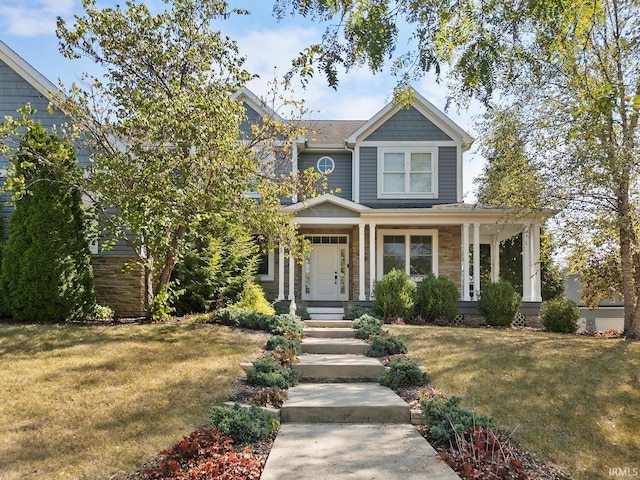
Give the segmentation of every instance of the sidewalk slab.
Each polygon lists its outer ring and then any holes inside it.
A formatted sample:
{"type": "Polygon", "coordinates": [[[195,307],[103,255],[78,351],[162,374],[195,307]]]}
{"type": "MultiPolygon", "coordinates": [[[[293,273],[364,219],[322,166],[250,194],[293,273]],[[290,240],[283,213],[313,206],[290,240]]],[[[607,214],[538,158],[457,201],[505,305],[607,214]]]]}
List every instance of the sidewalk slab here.
{"type": "Polygon", "coordinates": [[[281,422],[322,423],[404,423],[409,424],[411,420],[410,406],[392,390],[377,383],[330,383],[328,384],[301,384],[288,390],[288,398],[280,409],[281,422]]]}
{"type": "Polygon", "coordinates": [[[438,457],[436,452],[411,425],[386,424],[313,424],[290,423],[281,425],[260,480],[419,480],[459,480],[458,476],[438,457]]]}

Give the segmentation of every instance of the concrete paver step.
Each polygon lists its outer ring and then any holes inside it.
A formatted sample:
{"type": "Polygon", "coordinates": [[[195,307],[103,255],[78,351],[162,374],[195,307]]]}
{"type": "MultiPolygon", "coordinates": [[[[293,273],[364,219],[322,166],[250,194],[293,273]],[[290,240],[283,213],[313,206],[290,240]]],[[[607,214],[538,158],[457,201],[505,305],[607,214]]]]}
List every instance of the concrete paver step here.
{"type": "Polygon", "coordinates": [[[305,323],[306,326],[312,328],[352,328],[352,320],[321,320],[313,319],[311,320],[306,320],[305,323]]]}
{"type": "Polygon", "coordinates": [[[331,383],[329,384],[301,384],[288,390],[288,398],[281,407],[280,412],[281,422],[332,423],[411,423],[411,414],[409,405],[392,390],[377,383],[331,383]]]}
{"type": "Polygon", "coordinates": [[[354,338],[354,330],[351,328],[323,328],[309,327],[304,329],[304,337],[329,338],[354,338]]]}
{"type": "Polygon", "coordinates": [[[321,338],[307,337],[302,342],[302,350],[304,353],[325,354],[364,354],[368,349],[371,346],[363,340],[346,338],[321,338]]]}
{"type": "Polygon", "coordinates": [[[298,357],[299,362],[291,367],[300,371],[300,379],[303,381],[307,380],[324,381],[332,380],[351,381],[361,380],[368,381],[377,382],[385,369],[378,359],[359,355],[323,354],[303,354],[298,357]]]}
{"type": "Polygon", "coordinates": [[[352,480],[459,480],[458,476],[438,457],[436,452],[411,425],[392,424],[319,424],[287,423],[281,425],[260,480],[327,480],[331,479],[352,480]]]}

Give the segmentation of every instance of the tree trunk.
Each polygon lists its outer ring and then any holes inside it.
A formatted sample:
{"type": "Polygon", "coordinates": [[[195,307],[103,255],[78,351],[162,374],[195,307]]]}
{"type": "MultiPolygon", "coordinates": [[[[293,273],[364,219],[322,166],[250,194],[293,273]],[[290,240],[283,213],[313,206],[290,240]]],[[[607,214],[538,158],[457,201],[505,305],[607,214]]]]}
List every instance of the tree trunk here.
{"type": "Polygon", "coordinates": [[[144,309],[146,313],[146,317],[150,319],[151,313],[151,305],[154,297],[153,286],[153,258],[147,258],[144,264],[144,286],[145,290],[144,299],[144,309]]]}
{"type": "Polygon", "coordinates": [[[624,333],[630,338],[637,338],[640,334],[640,309],[638,309],[638,300],[635,270],[634,265],[633,246],[635,243],[635,235],[629,200],[629,180],[625,179],[620,182],[618,193],[618,217],[620,237],[620,255],[622,278],[624,313],[624,333]]]}
{"type": "Polygon", "coordinates": [[[159,279],[156,292],[161,291],[170,281],[172,272],[177,262],[177,250],[180,242],[184,236],[187,230],[187,226],[181,225],[177,229],[170,243],[170,248],[159,279]]]}

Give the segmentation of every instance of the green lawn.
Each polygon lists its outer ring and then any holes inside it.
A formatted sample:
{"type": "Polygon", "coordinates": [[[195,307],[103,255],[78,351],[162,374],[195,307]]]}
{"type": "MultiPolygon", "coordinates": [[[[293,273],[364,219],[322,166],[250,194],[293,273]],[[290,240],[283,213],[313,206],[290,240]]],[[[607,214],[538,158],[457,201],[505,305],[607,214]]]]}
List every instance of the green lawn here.
{"type": "Polygon", "coordinates": [[[149,461],[160,451],[206,423],[210,406],[226,401],[242,371],[239,364],[257,358],[268,337],[264,334],[254,334],[219,326],[170,324],[113,326],[35,325],[20,326],[0,324],[0,479],[102,479],[121,478],[131,473],[138,464],[149,461]]]}
{"type": "Polygon", "coordinates": [[[413,358],[427,369],[435,385],[447,393],[462,396],[464,404],[496,419],[500,427],[509,430],[517,429],[515,436],[522,446],[546,461],[556,463],[575,479],[610,478],[610,468],[628,468],[640,472],[640,343],[617,339],[602,339],[518,330],[446,328],[414,326],[389,326],[390,331],[404,339],[413,358]]]}

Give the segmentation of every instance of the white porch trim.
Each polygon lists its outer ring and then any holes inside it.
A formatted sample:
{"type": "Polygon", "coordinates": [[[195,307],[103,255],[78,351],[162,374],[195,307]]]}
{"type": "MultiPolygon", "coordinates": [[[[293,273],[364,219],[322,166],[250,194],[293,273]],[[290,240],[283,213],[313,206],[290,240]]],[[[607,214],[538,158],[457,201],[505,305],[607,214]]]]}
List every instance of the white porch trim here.
{"type": "Polygon", "coordinates": [[[469,262],[469,224],[465,222],[462,226],[462,296],[462,301],[470,301],[470,293],[469,262]]]}
{"type": "Polygon", "coordinates": [[[370,274],[369,297],[370,300],[373,300],[374,296],[374,284],[376,280],[376,223],[369,224],[369,236],[370,234],[369,242],[370,274]]]}
{"type": "Polygon", "coordinates": [[[359,297],[359,301],[366,301],[365,283],[365,224],[360,222],[359,227],[359,297]]]}
{"type": "Polygon", "coordinates": [[[291,251],[289,253],[289,291],[288,300],[295,301],[295,260],[293,255],[291,251]]]}
{"type": "Polygon", "coordinates": [[[473,230],[473,283],[474,287],[473,296],[473,301],[478,301],[480,293],[480,223],[474,223],[473,230]]]}
{"type": "Polygon", "coordinates": [[[284,248],[281,244],[279,247],[278,283],[278,300],[284,300],[285,296],[284,273],[284,248]]]}

